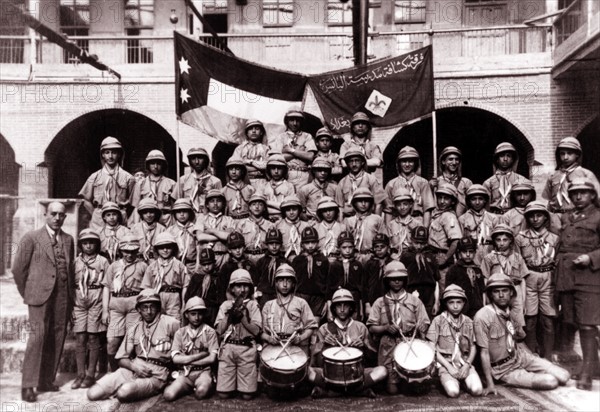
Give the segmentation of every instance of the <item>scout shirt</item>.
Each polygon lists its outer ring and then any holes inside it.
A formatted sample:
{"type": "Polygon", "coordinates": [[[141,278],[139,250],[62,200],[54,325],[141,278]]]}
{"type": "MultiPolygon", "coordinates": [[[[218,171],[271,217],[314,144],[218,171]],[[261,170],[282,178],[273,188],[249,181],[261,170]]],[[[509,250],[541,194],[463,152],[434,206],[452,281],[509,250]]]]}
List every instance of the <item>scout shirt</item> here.
{"type": "Polygon", "coordinates": [[[413,214],[418,214],[422,215],[435,207],[435,201],[428,181],[415,173],[411,173],[411,176],[405,176],[401,174],[387,183],[385,187],[385,194],[391,203],[400,188],[405,188],[409,190],[414,201],[413,214]]]}
{"type": "Polygon", "coordinates": [[[296,190],[293,184],[292,184],[286,179],[279,180],[281,181],[269,180],[262,188],[257,188],[257,192],[261,194],[266,197],[267,201],[273,202],[279,204],[282,202],[285,197],[295,194],[296,190]]]}
{"type": "Polygon", "coordinates": [[[204,170],[199,174],[192,170],[191,172],[181,177],[176,198],[189,198],[192,203],[194,211],[197,215],[205,213],[205,197],[208,192],[213,189],[222,189],[222,184],[220,180],[206,170],[204,170]]]}
{"type": "Polygon", "coordinates": [[[108,288],[110,292],[119,293],[138,292],[142,290],[141,284],[146,270],[148,266],[142,259],[137,259],[130,264],[126,263],[124,259],[120,259],[110,264],[106,272],[106,275],[102,282],[103,286],[108,288]]]}
{"type": "Polygon", "coordinates": [[[563,213],[571,211],[575,208],[568,195],[568,185],[575,179],[585,179],[592,182],[598,194],[600,191],[600,184],[594,173],[578,164],[575,164],[567,169],[560,168],[553,173],[548,179],[542,194],[543,198],[548,200],[548,207],[551,212],[556,213],[563,213]]]}
{"type": "Polygon", "coordinates": [[[378,159],[383,163],[383,156],[380,147],[376,144],[372,142],[371,138],[367,138],[364,142],[359,142],[352,134],[349,139],[345,139],[340,148],[340,152],[339,157],[343,160],[346,153],[351,150],[358,150],[362,152],[368,160],[373,158],[378,159]]]}
{"type": "Polygon", "coordinates": [[[173,257],[166,260],[158,256],[157,259],[151,262],[145,272],[141,287],[143,289],[154,288],[157,293],[161,292],[165,287],[175,287],[183,289],[188,287],[190,279],[186,268],[181,261],[173,257]]]}
{"type": "Polygon", "coordinates": [[[305,228],[309,226],[308,223],[298,219],[296,222],[292,222],[286,218],[284,218],[277,222],[275,227],[281,232],[283,241],[282,245],[282,249],[285,257],[289,259],[289,256],[298,255],[302,252],[301,245],[301,234],[305,228]]]}
{"type": "Polygon", "coordinates": [[[519,366],[518,357],[518,349],[515,342],[515,327],[509,312],[504,312],[492,304],[488,304],[479,310],[475,316],[474,321],[474,330],[476,342],[479,347],[484,349],[488,349],[491,364],[508,359],[506,362],[501,365],[491,367],[491,371],[493,378],[497,380],[507,373],[519,366]]]}
{"type": "Polygon", "coordinates": [[[499,170],[496,170],[495,174],[483,182],[483,186],[487,188],[491,195],[489,204],[490,208],[498,209],[502,211],[506,211],[512,207],[512,202],[510,194],[513,186],[520,183],[530,183],[530,181],[525,177],[513,171],[504,172],[499,170]]]}
{"type": "Polygon", "coordinates": [[[268,159],[269,149],[267,145],[259,142],[253,142],[248,140],[237,146],[234,151],[232,157],[242,158],[245,161],[254,161],[254,165],[246,164],[248,171],[248,177],[251,179],[265,179],[265,175],[264,171],[266,168],[266,163],[268,159]]]}
{"type": "MultiPolygon", "coordinates": [[[[250,337],[254,338],[254,335],[247,330],[241,323],[235,324],[229,324],[222,337],[224,343],[227,339],[240,340],[250,337]]],[[[260,309],[256,300],[250,299],[245,299],[244,304],[248,312],[248,323],[258,326],[262,330],[262,322],[260,309]]],[[[220,305],[215,324],[215,328],[220,324],[227,324],[228,320],[228,313],[236,301],[231,299],[224,302],[220,305]]]]}
{"type": "Polygon", "coordinates": [[[177,243],[178,251],[177,259],[181,261],[187,268],[190,274],[194,272],[196,263],[196,257],[197,253],[196,248],[196,240],[193,231],[194,224],[190,221],[184,224],[176,221],[166,231],[174,237],[177,243]]]}
{"type": "MultiPolygon", "coordinates": [[[[451,176],[443,172],[435,181],[435,188],[432,183],[432,190],[434,193],[434,199],[435,197],[435,190],[439,184],[444,184],[442,183],[453,185],[457,190],[459,195],[457,204],[456,209],[459,216],[463,214],[467,210],[466,199],[466,192],[473,184],[471,180],[463,176],[457,175],[451,176]]],[[[440,164],[441,167],[441,161],[440,164]]]]}
{"type": "Polygon", "coordinates": [[[339,154],[330,150],[326,153],[319,150],[316,154],[314,159],[319,158],[327,160],[332,166],[332,170],[331,174],[336,176],[342,174],[342,170],[340,158],[339,154]]]}
{"type": "Polygon", "coordinates": [[[337,188],[337,184],[333,182],[329,181],[322,184],[318,180],[313,180],[312,182],[299,188],[297,192],[298,197],[302,205],[306,210],[309,217],[317,218],[317,209],[318,203],[323,196],[335,197],[335,193],[337,188]]]}
{"type": "MultiPolygon", "coordinates": [[[[297,150],[309,152],[317,152],[317,147],[311,134],[301,131],[294,133],[288,130],[269,141],[269,148],[271,152],[275,152],[282,153],[285,145],[297,150]]],[[[304,161],[294,157],[292,160],[287,161],[289,170],[292,170],[308,172],[308,166],[304,161]]]]}
{"type": "Polygon", "coordinates": [[[170,211],[177,196],[177,189],[175,181],[163,175],[156,177],[152,175],[148,175],[142,180],[135,184],[131,197],[131,205],[136,209],[141,199],[150,198],[156,201],[160,210],[164,211],[166,210],[170,211]]]}
{"type": "Polygon", "coordinates": [[[337,221],[330,223],[328,223],[323,220],[313,225],[318,234],[319,239],[317,248],[322,251],[325,256],[332,259],[339,255],[339,248],[337,242],[339,235],[347,229],[345,224],[337,221]]]}
{"type": "Polygon", "coordinates": [[[481,264],[481,269],[485,278],[488,279],[494,271],[493,268],[497,266],[500,267],[502,273],[510,277],[515,284],[520,284],[522,280],[526,277],[529,272],[527,266],[520,253],[516,252],[511,249],[505,252],[499,252],[494,250],[485,256],[481,264]]]}
{"type": "Polygon", "coordinates": [[[380,204],[385,201],[385,196],[382,185],[376,177],[362,169],[358,174],[354,175],[350,173],[341,179],[336,190],[334,199],[336,203],[342,207],[346,206],[351,207],[352,197],[356,189],[363,187],[370,190],[374,197],[374,205],[380,204]]]}
{"type": "Polygon", "coordinates": [[[339,259],[331,263],[328,277],[327,278],[327,299],[331,300],[333,295],[337,289],[342,288],[346,289],[352,293],[354,300],[358,303],[362,297],[363,289],[363,276],[364,276],[362,264],[354,258],[347,259],[340,257],[339,259]]]}
{"type": "MultiPolygon", "coordinates": [[[[304,299],[293,295],[289,295],[284,298],[279,296],[275,299],[266,302],[262,310],[262,325],[265,332],[276,334],[280,336],[289,336],[297,330],[299,335],[305,329],[316,329],[318,325],[310,307],[304,299]]],[[[303,344],[308,344],[308,342],[303,342],[303,344]]]]}
{"type": "Polygon", "coordinates": [[[265,241],[267,232],[273,227],[273,223],[263,217],[257,218],[251,216],[237,221],[235,230],[242,234],[245,240],[247,252],[252,252],[252,254],[264,251],[267,247],[265,241]]]}
{"type": "Polygon", "coordinates": [[[169,371],[166,365],[171,361],[171,351],[174,336],[180,325],[179,321],[167,315],[158,314],[154,321],[148,325],[143,319],[128,329],[126,336],[118,350],[115,359],[122,359],[129,358],[134,352],[136,356],[135,361],[143,361],[147,358],[164,362],[165,366],[156,365],[152,363],[144,362],[145,366],[151,369],[153,377],[157,378],[165,382],[168,379],[169,371]]]}
{"type": "Polygon", "coordinates": [[[329,260],[321,253],[317,250],[311,255],[305,252],[295,257],[291,265],[295,271],[296,275],[296,293],[308,295],[325,297],[326,291],[326,282],[329,271],[329,260]]]}
{"type": "Polygon", "coordinates": [[[140,222],[135,224],[131,228],[131,233],[140,241],[140,247],[139,251],[140,253],[146,261],[155,258],[155,254],[153,249],[153,245],[156,237],[167,229],[162,224],[155,222],[149,226],[144,220],[140,222]]]}
{"type": "MultiPolygon", "coordinates": [[[[524,214],[525,208],[518,207],[514,207],[506,212],[504,215],[500,216],[500,221],[508,225],[512,230],[515,238],[519,232],[527,229],[528,225],[527,221],[524,214]]],[[[550,213],[549,221],[547,223],[548,227],[550,231],[557,234],[560,233],[561,226],[560,219],[556,214],[550,213]]]]}
{"type": "Polygon", "coordinates": [[[236,218],[247,217],[249,214],[248,201],[256,189],[250,185],[245,183],[244,181],[236,182],[229,181],[223,189],[223,193],[226,199],[227,213],[230,217],[236,218]]]}
{"type": "Polygon", "coordinates": [[[448,210],[442,211],[436,208],[432,213],[430,222],[428,244],[438,250],[447,251],[451,242],[462,238],[462,231],[457,216],[453,210],[448,210]]]}
{"type": "MultiPolygon", "coordinates": [[[[235,223],[234,219],[221,213],[216,214],[210,213],[198,215],[193,231],[196,234],[206,232],[207,229],[216,229],[221,231],[225,231],[230,233],[235,230],[235,223]]],[[[215,253],[221,255],[227,252],[228,250],[227,246],[220,240],[214,242],[214,244],[212,248],[215,253]]],[[[219,260],[217,256],[217,261],[219,260]]]]}
{"type": "Polygon", "coordinates": [[[403,250],[410,246],[411,242],[411,233],[414,228],[418,226],[423,226],[423,218],[419,216],[414,217],[410,215],[404,217],[399,216],[391,220],[386,226],[387,234],[390,240],[390,247],[394,249],[401,254],[403,250]]]}
{"type": "Polygon", "coordinates": [[[562,215],[562,222],[563,230],[560,237],[560,241],[556,258],[557,265],[556,276],[556,289],[561,292],[577,290],[595,293],[600,293],[600,278],[598,270],[600,266],[600,211],[595,205],[591,205],[582,211],[574,210],[562,215]],[[573,264],[573,260],[583,254],[587,254],[592,261],[589,267],[578,267],[573,264]]]}
{"type": "Polygon", "coordinates": [[[130,230],[126,227],[122,225],[117,225],[113,227],[105,224],[99,231],[100,241],[101,241],[100,248],[100,252],[108,259],[110,263],[114,262],[117,258],[118,254],[118,247],[121,240],[126,235],[130,234],[130,230]]]}
{"type": "Polygon", "coordinates": [[[521,255],[528,267],[532,269],[543,267],[554,267],[555,258],[555,252],[559,239],[558,235],[551,233],[547,228],[543,228],[539,231],[532,229],[526,229],[519,232],[515,239],[515,244],[518,248],[521,255]]]}
{"type": "Polygon", "coordinates": [[[458,218],[460,224],[463,232],[463,236],[466,236],[477,241],[477,249],[475,258],[475,262],[479,264],[482,261],[486,254],[493,250],[492,241],[490,234],[493,227],[497,224],[501,217],[499,215],[493,214],[484,209],[479,212],[477,212],[472,209],[468,209],[465,213],[458,218]]]}
{"type": "Polygon", "coordinates": [[[434,318],[427,332],[426,338],[436,345],[436,351],[443,355],[444,357],[449,358],[450,362],[457,368],[461,368],[464,364],[463,360],[468,358],[471,344],[475,342],[475,336],[473,322],[470,318],[461,313],[456,321],[451,314],[445,311],[434,318]]]}
{"type": "Polygon", "coordinates": [[[331,347],[333,347],[325,342],[325,337],[329,334],[333,335],[343,346],[348,346],[351,344],[356,347],[368,348],[369,344],[369,335],[368,328],[361,322],[350,318],[346,326],[341,323],[339,319],[335,318],[333,321],[322,324],[317,331],[315,344],[313,345],[312,352],[315,355],[321,357],[322,351],[331,347]],[[357,345],[357,342],[361,342],[363,345],[357,345]]]}
{"type": "MultiPolygon", "coordinates": [[[[179,354],[186,355],[194,355],[201,352],[218,353],[219,345],[216,331],[205,323],[204,323],[195,329],[190,325],[185,326],[177,330],[174,335],[171,353],[172,358],[179,354]]],[[[193,366],[203,360],[199,359],[188,364],[182,367],[189,366],[193,366]]],[[[209,364],[204,367],[210,368],[209,364]]]]}
{"type": "MultiPolygon", "coordinates": [[[[108,260],[102,256],[98,254],[92,257],[80,253],[75,260],[75,286],[76,290],[75,305],[85,299],[97,288],[96,292],[101,291],[104,278],[110,264],[108,260]],[[90,291],[89,286],[96,287],[90,291]]],[[[102,293],[100,293],[100,304],[102,300],[102,293]]]]}
{"type": "Polygon", "coordinates": [[[376,235],[380,233],[384,234],[386,231],[385,223],[382,217],[368,212],[361,215],[357,213],[353,216],[346,218],[346,225],[353,235],[355,240],[355,246],[357,251],[362,254],[369,253],[372,251],[373,241],[376,235]]]}

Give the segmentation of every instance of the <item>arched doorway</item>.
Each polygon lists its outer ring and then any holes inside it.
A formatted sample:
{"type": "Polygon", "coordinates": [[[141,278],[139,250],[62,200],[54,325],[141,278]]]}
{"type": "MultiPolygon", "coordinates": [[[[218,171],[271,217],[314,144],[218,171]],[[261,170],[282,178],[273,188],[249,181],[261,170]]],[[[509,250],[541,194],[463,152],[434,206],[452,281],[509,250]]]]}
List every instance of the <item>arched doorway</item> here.
{"type": "Polygon", "coordinates": [[[17,208],[17,201],[19,177],[19,166],[15,161],[15,153],[8,141],[0,133],[0,240],[1,244],[0,249],[1,253],[0,258],[0,276],[4,275],[5,271],[11,264],[11,257],[13,253],[12,247],[13,241],[12,236],[13,218],[17,208]]]}
{"type": "Polygon", "coordinates": [[[176,142],[168,132],[160,125],[151,119],[143,115],[132,111],[120,109],[108,109],[88,113],[74,120],[64,127],[55,137],[46,150],[45,157],[49,172],[50,188],[49,193],[52,198],[75,198],[89,175],[101,167],[99,149],[101,141],[107,136],[114,136],[120,140],[124,148],[124,155],[123,168],[131,173],[138,169],[144,169],[144,163],[147,153],[153,149],[163,150],[169,164],[167,175],[176,180],[176,142]]]}
{"type": "MultiPolygon", "coordinates": [[[[512,143],[516,148],[519,154],[518,173],[529,177],[529,171],[534,159],[534,151],[532,146],[524,135],[513,125],[505,119],[493,113],[480,109],[464,107],[441,109],[437,111],[437,147],[438,155],[443,148],[450,145],[458,147],[463,152],[463,175],[480,184],[493,173],[492,162],[495,147],[500,143],[506,141],[512,143]]],[[[396,163],[397,154],[402,147],[409,145],[417,149],[421,157],[423,177],[429,178],[433,176],[432,121],[430,117],[401,129],[389,143],[384,152],[384,164],[383,171],[385,183],[397,176],[396,163]]]]}
{"type": "Polygon", "coordinates": [[[582,166],[590,170],[596,174],[596,176],[600,176],[600,163],[595,156],[596,154],[600,153],[600,116],[598,116],[580,132],[577,137],[582,146],[583,154],[583,159],[582,166]]]}

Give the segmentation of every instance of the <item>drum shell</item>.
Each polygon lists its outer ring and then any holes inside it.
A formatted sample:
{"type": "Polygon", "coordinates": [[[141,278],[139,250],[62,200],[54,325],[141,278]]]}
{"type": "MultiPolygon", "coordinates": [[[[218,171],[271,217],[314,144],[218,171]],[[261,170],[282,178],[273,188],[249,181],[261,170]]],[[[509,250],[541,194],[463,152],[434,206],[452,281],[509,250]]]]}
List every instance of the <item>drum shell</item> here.
{"type": "Polygon", "coordinates": [[[345,360],[332,358],[323,354],[323,370],[324,380],[331,386],[336,388],[347,389],[358,386],[363,383],[364,374],[363,356],[361,352],[360,356],[345,360]]]}
{"type": "MultiPolygon", "coordinates": [[[[268,356],[272,356],[273,350],[279,351],[282,348],[275,346],[270,347],[266,347],[261,354],[259,370],[261,376],[264,383],[268,386],[276,388],[293,388],[302,382],[306,377],[308,370],[308,357],[302,364],[298,364],[297,368],[284,369],[276,368],[269,364],[266,359],[268,356]]],[[[301,351],[301,349],[290,345],[287,350],[292,350],[297,349],[301,351]]],[[[281,356],[287,356],[284,352],[281,356]]]]}

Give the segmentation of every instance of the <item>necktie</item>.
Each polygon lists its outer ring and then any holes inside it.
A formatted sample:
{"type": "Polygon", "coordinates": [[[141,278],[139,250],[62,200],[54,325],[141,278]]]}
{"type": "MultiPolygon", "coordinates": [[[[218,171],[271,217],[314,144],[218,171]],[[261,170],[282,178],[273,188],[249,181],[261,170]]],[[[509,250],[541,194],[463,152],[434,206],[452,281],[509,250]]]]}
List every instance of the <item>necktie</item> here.
{"type": "Polygon", "coordinates": [[[58,242],[57,235],[56,231],[55,233],[54,231],[50,236],[51,245],[54,246],[56,246],[58,242]]]}
{"type": "Polygon", "coordinates": [[[379,262],[379,278],[380,280],[383,279],[384,274],[385,262],[386,264],[385,259],[380,259],[379,262]]]}
{"type": "Polygon", "coordinates": [[[415,258],[417,265],[418,271],[420,272],[426,269],[426,261],[423,253],[420,253],[420,252],[415,254],[415,258]]]}
{"type": "Polygon", "coordinates": [[[202,296],[201,296],[203,299],[206,298],[207,294],[211,284],[211,275],[206,273],[204,276],[202,283],[202,296]]]}

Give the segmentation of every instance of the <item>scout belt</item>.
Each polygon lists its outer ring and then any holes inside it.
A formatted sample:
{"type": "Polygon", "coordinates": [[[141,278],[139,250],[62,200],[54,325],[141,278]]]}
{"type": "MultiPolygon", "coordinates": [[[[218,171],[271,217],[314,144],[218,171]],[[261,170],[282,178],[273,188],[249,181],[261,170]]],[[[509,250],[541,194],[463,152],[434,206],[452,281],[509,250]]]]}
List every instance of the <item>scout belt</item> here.
{"type": "Polygon", "coordinates": [[[138,295],[141,292],[139,291],[132,291],[128,292],[113,292],[110,294],[114,297],[129,297],[138,295]]]}
{"type": "Polygon", "coordinates": [[[246,218],[250,216],[249,212],[243,212],[245,213],[233,214],[231,213],[229,216],[232,218],[237,220],[246,218]]]}
{"type": "Polygon", "coordinates": [[[554,270],[555,269],[555,265],[553,264],[548,264],[550,265],[538,266],[527,266],[529,269],[538,272],[550,272],[554,270]]]}
{"type": "Polygon", "coordinates": [[[310,169],[306,166],[288,165],[289,170],[299,171],[304,172],[308,172],[309,170],[310,169]]]}
{"type": "Polygon", "coordinates": [[[167,367],[169,363],[160,359],[154,358],[147,357],[149,358],[143,357],[138,357],[142,360],[148,363],[153,364],[158,366],[167,367]]]}
{"type": "Polygon", "coordinates": [[[249,336],[242,339],[233,339],[229,338],[224,342],[226,343],[243,346],[252,347],[254,342],[254,338],[249,336]]]}
{"type": "Polygon", "coordinates": [[[495,362],[491,362],[491,366],[494,367],[500,366],[507,363],[508,362],[514,358],[516,356],[513,354],[510,355],[500,360],[495,362]]]}
{"type": "Polygon", "coordinates": [[[490,207],[490,212],[496,214],[502,215],[505,214],[506,211],[502,209],[495,207],[490,207]]]}
{"type": "Polygon", "coordinates": [[[246,249],[245,252],[246,254],[253,255],[258,255],[263,254],[266,252],[262,249],[258,248],[259,249],[246,249]]]}
{"type": "MultiPolygon", "coordinates": [[[[93,284],[94,285],[89,285],[87,286],[88,290],[91,289],[99,289],[103,288],[103,285],[99,285],[93,284]]],[[[75,288],[77,290],[79,290],[79,285],[76,285],[75,288]]]]}
{"type": "Polygon", "coordinates": [[[181,293],[182,289],[180,287],[170,286],[162,286],[160,290],[160,292],[175,293],[181,293]]]}

